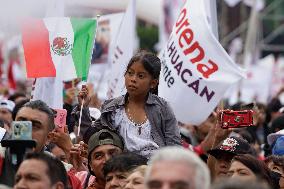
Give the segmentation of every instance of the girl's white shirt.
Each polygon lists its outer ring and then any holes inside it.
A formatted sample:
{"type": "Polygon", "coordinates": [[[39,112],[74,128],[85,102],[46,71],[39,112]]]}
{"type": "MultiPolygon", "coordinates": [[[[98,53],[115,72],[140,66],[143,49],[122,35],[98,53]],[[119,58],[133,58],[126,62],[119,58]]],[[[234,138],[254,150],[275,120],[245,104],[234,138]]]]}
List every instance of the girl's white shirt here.
{"type": "Polygon", "coordinates": [[[119,133],[124,139],[127,150],[144,156],[148,158],[152,155],[153,152],[159,148],[159,147],[151,138],[151,127],[150,123],[148,119],[144,124],[138,125],[132,122],[128,117],[125,111],[124,107],[116,110],[113,115],[114,117],[114,128],[119,131],[119,133]]]}

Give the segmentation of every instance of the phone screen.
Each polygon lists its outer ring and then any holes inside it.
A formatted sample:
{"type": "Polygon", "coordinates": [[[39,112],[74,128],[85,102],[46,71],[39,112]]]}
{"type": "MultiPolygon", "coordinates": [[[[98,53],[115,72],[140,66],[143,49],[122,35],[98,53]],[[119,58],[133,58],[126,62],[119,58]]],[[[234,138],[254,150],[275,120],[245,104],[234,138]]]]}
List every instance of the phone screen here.
{"type": "Polygon", "coordinates": [[[13,121],[12,124],[12,139],[15,140],[31,140],[32,138],[32,122],[30,121],[13,121]]]}

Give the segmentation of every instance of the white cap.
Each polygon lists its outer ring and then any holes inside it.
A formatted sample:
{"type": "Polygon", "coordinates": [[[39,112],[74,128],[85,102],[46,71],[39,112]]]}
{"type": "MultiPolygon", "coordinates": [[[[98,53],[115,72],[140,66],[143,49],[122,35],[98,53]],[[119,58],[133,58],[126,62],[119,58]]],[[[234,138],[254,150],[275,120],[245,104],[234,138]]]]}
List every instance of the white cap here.
{"type": "Polygon", "coordinates": [[[91,107],[89,107],[90,116],[95,119],[98,119],[100,117],[101,113],[99,109],[91,107]]]}
{"type": "Polygon", "coordinates": [[[5,108],[12,112],[15,106],[15,103],[12,101],[4,99],[3,99],[1,100],[0,101],[0,108],[5,108]]]}
{"type": "Polygon", "coordinates": [[[267,141],[269,145],[273,144],[279,137],[284,136],[284,129],[283,129],[279,131],[278,132],[269,134],[267,137],[267,141]]]}

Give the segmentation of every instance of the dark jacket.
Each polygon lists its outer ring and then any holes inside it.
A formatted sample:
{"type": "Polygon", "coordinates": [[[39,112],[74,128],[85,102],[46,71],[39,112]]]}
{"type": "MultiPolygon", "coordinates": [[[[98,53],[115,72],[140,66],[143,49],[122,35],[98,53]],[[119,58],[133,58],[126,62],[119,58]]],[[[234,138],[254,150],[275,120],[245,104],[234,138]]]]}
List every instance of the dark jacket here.
{"type": "MultiPolygon", "coordinates": [[[[151,137],[153,140],[159,147],[175,145],[181,145],[181,140],[180,133],[175,116],[171,108],[167,102],[163,99],[151,93],[149,93],[146,103],[145,108],[146,114],[149,121],[151,125],[151,137]]],[[[92,124],[91,125],[91,120],[87,108],[83,109],[82,117],[81,130],[83,133],[88,128],[83,128],[90,126],[100,128],[106,128],[114,130],[113,125],[114,121],[112,115],[115,110],[124,106],[127,98],[127,94],[113,99],[107,100],[104,102],[101,108],[101,117],[92,124]]],[[[78,111],[76,114],[79,115],[78,111]]]]}

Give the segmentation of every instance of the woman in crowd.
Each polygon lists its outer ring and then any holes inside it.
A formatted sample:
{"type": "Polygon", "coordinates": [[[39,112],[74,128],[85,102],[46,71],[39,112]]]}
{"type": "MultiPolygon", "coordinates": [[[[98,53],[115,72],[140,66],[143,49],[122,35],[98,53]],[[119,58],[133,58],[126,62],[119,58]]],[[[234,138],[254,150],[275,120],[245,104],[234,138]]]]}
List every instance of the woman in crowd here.
{"type": "Polygon", "coordinates": [[[283,173],[284,175],[284,158],[283,156],[271,155],[272,156],[268,156],[265,161],[266,164],[270,170],[278,173],[282,175],[283,173]]]}
{"type": "Polygon", "coordinates": [[[272,156],[267,157],[265,161],[266,165],[267,165],[271,172],[271,176],[273,181],[274,186],[276,186],[273,188],[277,188],[284,189],[284,157],[282,156],[270,155],[272,156]]]}
{"type": "Polygon", "coordinates": [[[143,189],[144,187],[143,182],[144,184],[144,177],[147,166],[145,165],[141,165],[143,166],[140,166],[133,170],[129,175],[126,180],[126,182],[125,189],[143,189]]]}
{"type": "Polygon", "coordinates": [[[256,182],[258,181],[241,181],[237,179],[220,179],[219,181],[213,184],[212,189],[271,189],[267,184],[256,182]]]}
{"type": "Polygon", "coordinates": [[[259,160],[254,157],[250,155],[244,154],[246,155],[241,155],[235,156],[232,160],[231,165],[228,172],[228,176],[232,178],[244,181],[257,181],[258,179],[267,184],[270,185],[272,180],[271,181],[270,172],[268,168],[263,161],[259,160]]]}

